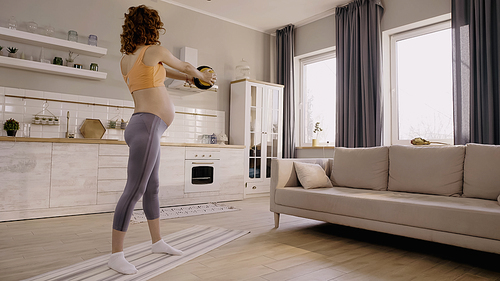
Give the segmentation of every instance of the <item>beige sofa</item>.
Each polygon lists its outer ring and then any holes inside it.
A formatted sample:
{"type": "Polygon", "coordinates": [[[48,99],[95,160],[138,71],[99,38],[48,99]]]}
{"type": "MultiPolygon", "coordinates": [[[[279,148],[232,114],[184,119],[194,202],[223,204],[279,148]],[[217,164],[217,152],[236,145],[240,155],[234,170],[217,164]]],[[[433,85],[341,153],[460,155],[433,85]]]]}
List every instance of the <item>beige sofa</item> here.
{"type": "Polygon", "coordinates": [[[365,148],[335,148],[333,159],[287,159],[273,160],[270,199],[270,210],[275,213],[275,226],[278,227],[280,214],[286,214],[354,227],[426,240],[494,253],[500,253],[500,146],[471,144],[464,146],[406,146],[398,145],[387,147],[365,148]]]}

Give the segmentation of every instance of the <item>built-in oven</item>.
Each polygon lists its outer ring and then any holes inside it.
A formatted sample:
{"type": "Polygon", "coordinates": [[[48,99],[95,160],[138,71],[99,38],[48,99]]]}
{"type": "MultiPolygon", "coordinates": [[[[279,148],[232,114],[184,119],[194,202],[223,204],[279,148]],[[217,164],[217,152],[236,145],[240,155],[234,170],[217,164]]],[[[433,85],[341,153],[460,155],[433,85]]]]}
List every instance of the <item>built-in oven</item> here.
{"type": "Polygon", "coordinates": [[[220,150],[207,149],[199,150],[201,149],[196,150],[186,149],[185,168],[185,193],[196,192],[219,191],[220,187],[218,180],[220,155],[220,150]]]}

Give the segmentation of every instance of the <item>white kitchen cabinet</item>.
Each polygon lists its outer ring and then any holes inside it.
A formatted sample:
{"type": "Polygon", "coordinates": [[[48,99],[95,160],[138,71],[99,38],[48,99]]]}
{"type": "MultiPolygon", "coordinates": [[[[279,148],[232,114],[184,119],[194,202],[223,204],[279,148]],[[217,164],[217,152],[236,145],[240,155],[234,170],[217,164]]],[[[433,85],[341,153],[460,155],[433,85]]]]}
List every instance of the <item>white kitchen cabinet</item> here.
{"type": "Polygon", "coordinates": [[[116,144],[99,144],[98,179],[97,204],[99,205],[110,204],[115,205],[123,192],[126,182],[127,176],[127,169],[129,148],[125,145],[116,144]]]}
{"type": "Polygon", "coordinates": [[[244,191],[244,182],[245,178],[244,175],[245,167],[243,159],[244,159],[244,149],[221,149],[219,171],[219,175],[220,193],[227,195],[238,195],[237,199],[239,200],[243,199],[244,191]]]}
{"type": "MultiPolygon", "coordinates": [[[[11,141],[10,137],[0,137],[10,141],[0,141],[0,222],[4,221],[113,211],[124,189],[127,177],[128,146],[123,144],[90,143],[85,139],[72,139],[71,143],[65,142],[39,142],[27,137],[25,141],[11,141]]],[[[228,146],[209,145],[201,148],[195,144],[161,145],[160,182],[160,206],[167,206],[243,200],[243,151],[241,146],[228,146]],[[218,171],[220,187],[218,191],[185,193],[185,159],[186,151],[190,145],[198,151],[206,152],[216,150],[220,151],[220,167],[218,171]]],[[[142,203],[138,202],[135,208],[142,209],[142,203]]]]}
{"type": "Polygon", "coordinates": [[[160,206],[165,206],[174,205],[177,200],[184,197],[184,185],[185,181],[184,174],[184,158],[186,149],[185,147],[163,146],[161,148],[159,182],[160,180],[159,194],[160,206]]]}
{"type": "Polygon", "coordinates": [[[50,179],[52,143],[34,143],[12,142],[0,142],[0,221],[3,221],[5,215],[1,212],[12,211],[23,211],[49,208],[51,177],[50,179]]]}
{"type": "MultiPolygon", "coordinates": [[[[99,47],[46,36],[27,32],[0,27],[0,39],[25,44],[63,51],[67,52],[71,51],[77,54],[95,57],[102,57],[107,53],[107,49],[99,47]]],[[[14,68],[31,71],[88,79],[95,80],[103,80],[107,78],[107,73],[73,68],[20,59],[0,56],[0,67],[14,68]]]]}
{"type": "Polygon", "coordinates": [[[53,143],[52,159],[50,201],[50,208],[62,207],[81,206],[96,205],[98,173],[98,145],[92,144],[53,143]]]}
{"type": "Polygon", "coordinates": [[[271,172],[271,163],[272,159],[281,158],[282,150],[282,110],[283,90],[284,86],[270,83],[246,79],[231,82],[230,127],[230,144],[245,145],[245,195],[249,194],[269,192],[271,172]]]}

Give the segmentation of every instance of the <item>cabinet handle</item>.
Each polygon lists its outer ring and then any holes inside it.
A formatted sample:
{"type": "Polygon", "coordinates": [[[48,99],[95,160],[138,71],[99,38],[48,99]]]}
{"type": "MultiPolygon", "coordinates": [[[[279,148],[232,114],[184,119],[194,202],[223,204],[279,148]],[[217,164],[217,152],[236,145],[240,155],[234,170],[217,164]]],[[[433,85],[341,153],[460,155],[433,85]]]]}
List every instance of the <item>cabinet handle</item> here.
{"type": "Polygon", "coordinates": [[[215,163],[213,162],[192,162],[192,164],[197,165],[201,164],[212,165],[215,163]]]}

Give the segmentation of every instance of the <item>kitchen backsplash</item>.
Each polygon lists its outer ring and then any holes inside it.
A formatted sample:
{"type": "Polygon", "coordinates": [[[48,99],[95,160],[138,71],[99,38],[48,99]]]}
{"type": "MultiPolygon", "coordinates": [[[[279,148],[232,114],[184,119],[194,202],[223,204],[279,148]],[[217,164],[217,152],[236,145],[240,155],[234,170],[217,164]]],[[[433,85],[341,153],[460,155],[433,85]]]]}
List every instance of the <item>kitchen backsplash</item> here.
{"type": "MultiPolygon", "coordinates": [[[[109,128],[109,121],[120,120],[128,121],[133,113],[133,101],[84,96],[5,87],[0,87],[0,119],[3,123],[11,117],[20,122],[20,129],[17,134],[18,137],[59,138],[64,138],[66,134],[67,112],[70,112],[69,127],[69,133],[74,133],[76,138],[83,138],[78,129],[86,118],[99,119],[106,129],[103,139],[113,139],[124,140],[124,130],[109,128]],[[41,125],[33,124],[34,115],[53,115],[59,118],[59,125],[41,125]]],[[[225,132],[225,112],[221,111],[175,106],[176,114],[173,122],[162,137],[162,142],[179,143],[202,143],[202,135],[209,135],[214,133],[218,135],[225,132]]],[[[2,126],[1,136],[6,136],[6,132],[2,126]]]]}

